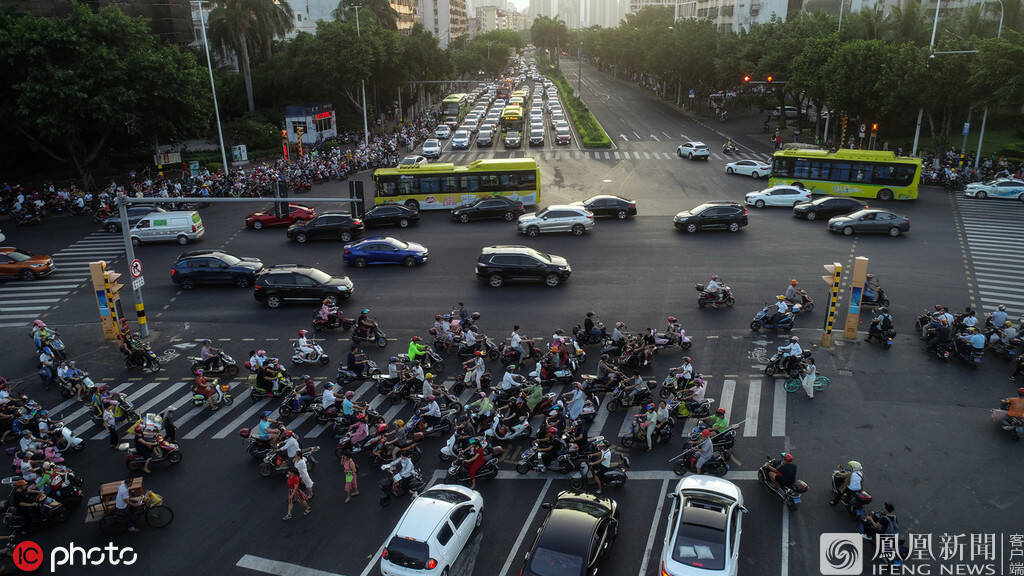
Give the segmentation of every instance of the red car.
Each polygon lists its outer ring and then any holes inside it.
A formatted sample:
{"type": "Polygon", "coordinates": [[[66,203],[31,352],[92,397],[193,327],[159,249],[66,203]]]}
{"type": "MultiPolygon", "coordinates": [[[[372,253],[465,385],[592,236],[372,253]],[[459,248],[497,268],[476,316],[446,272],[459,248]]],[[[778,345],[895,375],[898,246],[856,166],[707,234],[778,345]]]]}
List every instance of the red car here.
{"type": "Polygon", "coordinates": [[[283,218],[278,217],[275,209],[271,209],[264,211],[256,212],[247,216],[245,222],[247,228],[258,230],[267,227],[286,227],[291,225],[300,220],[308,220],[317,216],[316,210],[310,207],[294,203],[289,203],[289,213],[283,218]]]}

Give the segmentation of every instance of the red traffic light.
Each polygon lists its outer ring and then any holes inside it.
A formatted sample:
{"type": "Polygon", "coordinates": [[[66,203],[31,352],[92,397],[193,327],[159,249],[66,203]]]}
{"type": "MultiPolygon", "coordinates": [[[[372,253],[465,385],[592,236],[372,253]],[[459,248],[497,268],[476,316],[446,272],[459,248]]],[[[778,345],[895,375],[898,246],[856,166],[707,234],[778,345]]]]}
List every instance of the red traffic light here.
{"type": "Polygon", "coordinates": [[[769,76],[771,75],[767,76],[766,81],[768,83],[772,83],[773,81],[773,76],[769,76]]]}
{"type": "Polygon", "coordinates": [[[743,78],[743,82],[745,83],[749,83],[751,79],[752,78],[748,75],[745,75],[743,78]]]}
{"type": "Polygon", "coordinates": [[[873,123],[871,126],[871,130],[874,132],[878,130],[878,125],[877,123],[873,123]]]}

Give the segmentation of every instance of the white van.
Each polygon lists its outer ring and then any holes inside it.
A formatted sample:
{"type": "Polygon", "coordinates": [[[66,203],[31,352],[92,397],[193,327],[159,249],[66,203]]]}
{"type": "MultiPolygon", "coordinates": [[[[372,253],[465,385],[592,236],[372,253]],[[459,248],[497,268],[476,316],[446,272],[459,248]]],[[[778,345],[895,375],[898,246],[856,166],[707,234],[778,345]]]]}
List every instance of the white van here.
{"type": "Polygon", "coordinates": [[[203,237],[205,230],[200,216],[197,211],[170,211],[168,212],[152,212],[134,225],[131,229],[131,241],[134,246],[138,246],[144,243],[155,242],[177,241],[182,246],[203,237]]]}

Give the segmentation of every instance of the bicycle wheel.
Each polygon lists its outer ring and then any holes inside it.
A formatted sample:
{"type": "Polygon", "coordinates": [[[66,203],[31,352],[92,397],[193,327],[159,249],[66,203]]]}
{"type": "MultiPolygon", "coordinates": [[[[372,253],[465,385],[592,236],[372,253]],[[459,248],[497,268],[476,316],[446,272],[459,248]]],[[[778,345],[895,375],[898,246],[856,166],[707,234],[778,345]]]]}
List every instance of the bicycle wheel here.
{"type": "Polygon", "coordinates": [[[823,376],[817,376],[815,380],[814,387],[815,391],[823,391],[829,387],[830,381],[829,377],[823,376]]]}
{"type": "Polygon", "coordinates": [[[114,536],[119,534],[128,528],[122,518],[112,513],[109,513],[101,518],[99,522],[99,526],[102,533],[107,536],[114,536]]]}
{"type": "Polygon", "coordinates": [[[784,383],[784,388],[787,392],[791,393],[796,391],[800,389],[801,385],[801,381],[796,378],[787,378],[784,383]]]}
{"type": "Polygon", "coordinates": [[[148,508],[146,512],[146,521],[149,526],[156,528],[161,528],[166,526],[172,521],[174,516],[173,511],[168,507],[163,505],[159,505],[148,508]]]}

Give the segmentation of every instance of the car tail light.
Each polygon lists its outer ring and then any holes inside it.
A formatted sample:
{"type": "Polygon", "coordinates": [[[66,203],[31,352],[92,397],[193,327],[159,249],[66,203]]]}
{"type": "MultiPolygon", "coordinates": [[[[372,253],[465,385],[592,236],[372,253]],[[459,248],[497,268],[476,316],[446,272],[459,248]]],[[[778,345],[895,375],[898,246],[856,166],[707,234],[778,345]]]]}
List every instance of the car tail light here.
{"type": "Polygon", "coordinates": [[[191,228],[191,230],[194,234],[197,230],[197,229],[196,225],[193,224],[191,228]]]}
{"type": "Polygon", "coordinates": [[[356,220],[353,220],[353,224],[357,226],[361,226],[363,224],[362,220],[358,219],[354,219],[356,220]]]}
{"type": "Polygon", "coordinates": [[[176,273],[176,270],[172,268],[171,270],[171,274],[172,278],[176,273]]]}
{"type": "Polygon", "coordinates": [[[259,291],[263,289],[264,288],[260,285],[256,284],[255,286],[254,284],[254,291],[259,291]]]}
{"type": "Polygon", "coordinates": [[[429,571],[437,567],[437,563],[436,559],[430,558],[427,563],[426,567],[429,571]]]}
{"type": "Polygon", "coordinates": [[[350,249],[346,248],[344,250],[344,254],[350,254],[350,249]]]}
{"type": "Polygon", "coordinates": [[[588,219],[593,219],[594,217],[595,216],[591,213],[586,215],[588,219]]]}
{"type": "Polygon", "coordinates": [[[388,553],[387,548],[383,548],[381,554],[382,559],[386,559],[388,555],[388,553]]]}
{"type": "Polygon", "coordinates": [[[748,215],[748,211],[749,210],[745,209],[744,208],[743,215],[748,215]]]}

